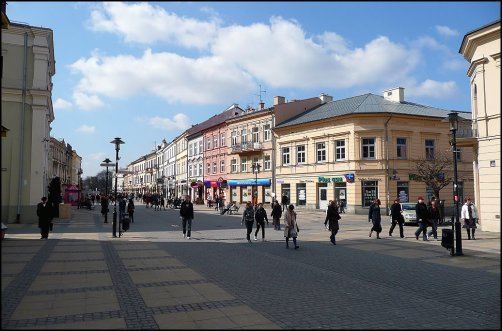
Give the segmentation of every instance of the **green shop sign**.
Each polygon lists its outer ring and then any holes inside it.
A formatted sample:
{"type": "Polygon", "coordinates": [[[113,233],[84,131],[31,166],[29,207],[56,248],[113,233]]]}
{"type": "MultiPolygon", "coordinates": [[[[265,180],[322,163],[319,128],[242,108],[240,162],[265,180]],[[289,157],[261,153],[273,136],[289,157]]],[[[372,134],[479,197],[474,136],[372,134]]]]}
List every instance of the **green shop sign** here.
{"type": "Polygon", "coordinates": [[[318,182],[322,183],[326,183],[333,182],[333,183],[338,182],[343,182],[343,177],[337,177],[327,178],[320,176],[318,178],[318,182]]]}

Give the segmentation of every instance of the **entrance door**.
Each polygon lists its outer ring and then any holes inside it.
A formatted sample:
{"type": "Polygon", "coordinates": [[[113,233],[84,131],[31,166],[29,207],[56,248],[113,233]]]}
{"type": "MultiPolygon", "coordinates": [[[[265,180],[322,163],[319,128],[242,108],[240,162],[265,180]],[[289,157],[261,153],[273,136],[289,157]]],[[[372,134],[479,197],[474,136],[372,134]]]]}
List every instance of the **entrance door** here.
{"type": "Polygon", "coordinates": [[[327,194],[327,187],[319,187],[319,209],[326,209],[328,205],[327,194]]]}

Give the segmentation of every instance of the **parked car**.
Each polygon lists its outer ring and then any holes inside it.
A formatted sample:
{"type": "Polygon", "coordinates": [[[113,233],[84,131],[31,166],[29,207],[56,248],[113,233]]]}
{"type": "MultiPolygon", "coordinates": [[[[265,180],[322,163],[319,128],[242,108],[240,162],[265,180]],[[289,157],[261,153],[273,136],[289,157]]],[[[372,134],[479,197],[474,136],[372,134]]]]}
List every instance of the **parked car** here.
{"type": "Polygon", "coordinates": [[[403,213],[405,223],[412,223],[417,224],[415,205],[416,207],[416,203],[401,203],[402,211],[402,215],[403,213]]]}

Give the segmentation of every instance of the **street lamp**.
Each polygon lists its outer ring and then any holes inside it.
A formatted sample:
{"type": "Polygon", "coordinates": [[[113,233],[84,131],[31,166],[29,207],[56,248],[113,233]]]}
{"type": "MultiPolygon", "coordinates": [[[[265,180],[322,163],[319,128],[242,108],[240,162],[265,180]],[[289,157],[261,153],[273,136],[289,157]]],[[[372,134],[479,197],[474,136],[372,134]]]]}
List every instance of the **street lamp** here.
{"type": "Polygon", "coordinates": [[[454,226],[456,242],[456,247],[455,256],[463,256],[462,248],[461,225],[459,219],[459,205],[458,182],[457,157],[456,138],[456,133],[458,129],[459,118],[457,112],[452,112],[448,114],[449,128],[452,133],[452,142],[454,165],[454,181],[453,188],[455,208],[455,221],[454,226]]]}
{"type": "Polygon", "coordinates": [[[108,158],[107,158],[99,165],[106,167],[106,171],[105,190],[105,198],[106,203],[104,217],[104,223],[108,223],[107,217],[108,211],[109,200],[108,195],[108,169],[109,167],[114,165],[110,159],[108,158]]]}
{"type": "Polygon", "coordinates": [[[257,177],[261,167],[262,166],[258,163],[254,163],[252,167],[253,171],[255,174],[255,197],[253,197],[257,200],[255,200],[255,204],[258,204],[258,190],[257,177]]]}
{"type": "MultiPolygon", "coordinates": [[[[117,216],[117,190],[118,168],[118,162],[119,158],[118,154],[120,149],[120,144],[124,144],[124,143],[121,139],[121,138],[116,137],[113,141],[109,142],[115,145],[116,154],[115,173],[115,200],[113,216],[113,237],[118,237],[116,236],[117,216]]],[[[119,222],[119,237],[122,235],[121,226],[122,221],[120,217],[119,222]]]]}

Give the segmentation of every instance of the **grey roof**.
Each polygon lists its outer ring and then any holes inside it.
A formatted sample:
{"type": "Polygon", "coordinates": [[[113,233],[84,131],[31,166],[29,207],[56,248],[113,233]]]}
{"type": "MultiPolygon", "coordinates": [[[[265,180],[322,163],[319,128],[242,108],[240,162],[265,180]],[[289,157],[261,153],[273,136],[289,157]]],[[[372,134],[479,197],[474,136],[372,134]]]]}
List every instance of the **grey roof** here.
{"type": "MultiPolygon", "coordinates": [[[[380,96],[369,93],[362,95],[340,100],[336,100],[325,103],[308,110],[276,126],[278,128],[302,124],[315,121],[323,120],[339,116],[351,114],[389,113],[442,118],[446,118],[452,110],[446,110],[417,104],[408,102],[396,102],[387,100],[380,96]]],[[[471,119],[471,113],[459,112],[459,117],[466,119],[471,119]]]]}

